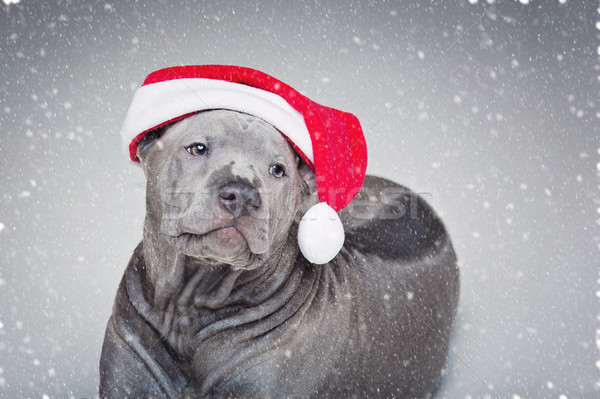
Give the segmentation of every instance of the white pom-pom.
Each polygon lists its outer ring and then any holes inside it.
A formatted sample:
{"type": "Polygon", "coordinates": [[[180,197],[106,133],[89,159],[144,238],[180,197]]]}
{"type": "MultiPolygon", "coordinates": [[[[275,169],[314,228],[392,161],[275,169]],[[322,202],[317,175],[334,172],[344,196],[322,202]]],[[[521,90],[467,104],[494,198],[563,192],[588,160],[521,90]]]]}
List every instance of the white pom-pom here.
{"type": "Polygon", "coordinates": [[[324,264],[330,261],[338,254],[342,247],[344,242],[344,231],[342,223],[334,209],[324,202],[312,206],[300,221],[298,231],[298,241],[300,249],[305,258],[312,263],[317,264],[324,264]]]}

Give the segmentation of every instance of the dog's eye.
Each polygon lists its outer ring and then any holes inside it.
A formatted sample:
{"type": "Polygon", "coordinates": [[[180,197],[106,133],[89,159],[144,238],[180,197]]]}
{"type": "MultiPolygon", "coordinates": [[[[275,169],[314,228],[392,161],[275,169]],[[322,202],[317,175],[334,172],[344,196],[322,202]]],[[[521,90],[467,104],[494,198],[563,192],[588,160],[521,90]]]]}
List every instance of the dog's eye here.
{"type": "Polygon", "coordinates": [[[274,164],[270,166],[269,172],[270,174],[275,177],[280,178],[285,174],[285,168],[280,164],[274,164]]]}
{"type": "Polygon", "coordinates": [[[206,154],[207,150],[207,146],[203,144],[199,143],[201,144],[194,144],[188,147],[186,147],[186,149],[191,155],[196,156],[200,156],[206,154]]]}

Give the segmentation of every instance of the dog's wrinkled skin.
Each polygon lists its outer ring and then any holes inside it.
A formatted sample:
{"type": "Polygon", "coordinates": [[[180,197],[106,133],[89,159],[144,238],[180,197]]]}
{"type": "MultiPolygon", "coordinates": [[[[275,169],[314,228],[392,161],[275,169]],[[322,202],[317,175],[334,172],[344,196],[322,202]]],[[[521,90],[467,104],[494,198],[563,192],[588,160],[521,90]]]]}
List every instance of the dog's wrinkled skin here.
{"type": "Polygon", "coordinates": [[[458,299],[458,269],[450,240],[441,222],[426,203],[408,189],[386,180],[368,176],[358,197],[340,213],[347,237],[341,253],[327,265],[311,265],[299,252],[296,235],[298,219],[314,201],[315,177],[276,128],[251,116],[223,109],[198,113],[168,127],[163,135],[151,134],[137,147],[147,182],[147,208],[143,240],[134,252],[120,286],[106,333],[100,365],[100,394],[102,398],[290,397],[426,397],[436,388],[442,374],[458,299]],[[195,156],[187,149],[199,144],[195,156]]]}

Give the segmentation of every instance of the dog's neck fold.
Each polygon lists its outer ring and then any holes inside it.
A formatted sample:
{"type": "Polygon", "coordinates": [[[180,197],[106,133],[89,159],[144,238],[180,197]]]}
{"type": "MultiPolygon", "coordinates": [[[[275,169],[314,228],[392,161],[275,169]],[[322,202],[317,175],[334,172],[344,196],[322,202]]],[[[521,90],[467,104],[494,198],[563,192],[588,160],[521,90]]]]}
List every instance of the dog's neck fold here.
{"type": "Polygon", "coordinates": [[[200,308],[216,309],[234,302],[252,306],[268,298],[285,280],[296,261],[299,251],[293,232],[285,241],[279,243],[275,250],[256,267],[249,270],[238,269],[228,265],[203,264],[202,261],[179,253],[172,247],[157,242],[160,238],[153,234],[146,234],[142,245],[144,290],[146,298],[156,310],[166,310],[175,301],[178,306],[193,306],[200,308]]]}
{"type": "Polygon", "coordinates": [[[207,266],[198,264],[198,261],[165,249],[159,250],[150,242],[143,241],[137,249],[127,272],[126,280],[128,296],[140,315],[155,328],[176,353],[184,357],[193,356],[193,351],[212,334],[217,326],[219,331],[234,327],[240,318],[263,318],[277,311],[282,305],[289,302],[288,296],[295,292],[300,280],[307,277],[296,267],[299,250],[294,239],[290,238],[279,247],[261,266],[251,270],[237,270],[228,265],[207,266]],[[158,279],[152,276],[152,272],[157,266],[167,270],[158,279]]]}

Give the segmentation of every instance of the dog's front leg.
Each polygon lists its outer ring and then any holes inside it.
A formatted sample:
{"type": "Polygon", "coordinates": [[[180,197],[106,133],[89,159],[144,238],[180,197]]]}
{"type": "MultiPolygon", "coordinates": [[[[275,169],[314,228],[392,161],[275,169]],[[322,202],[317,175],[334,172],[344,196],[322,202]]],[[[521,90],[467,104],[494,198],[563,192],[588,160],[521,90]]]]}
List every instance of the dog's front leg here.
{"type": "Polygon", "coordinates": [[[100,361],[100,395],[101,399],[146,398],[160,398],[177,399],[181,398],[187,381],[175,357],[168,349],[157,331],[152,328],[138,313],[130,302],[123,281],[117,293],[117,298],[112,315],[108,322],[100,361]]]}

